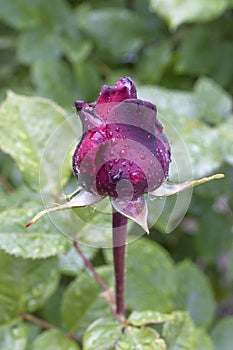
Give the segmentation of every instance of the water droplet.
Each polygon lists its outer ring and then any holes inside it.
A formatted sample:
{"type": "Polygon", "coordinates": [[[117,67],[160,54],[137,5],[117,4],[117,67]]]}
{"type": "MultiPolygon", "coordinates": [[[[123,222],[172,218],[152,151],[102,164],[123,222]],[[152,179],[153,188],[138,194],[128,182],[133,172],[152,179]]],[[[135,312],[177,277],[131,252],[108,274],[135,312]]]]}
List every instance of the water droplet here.
{"type": "Polygon", "coordinates": [[[140,155],[140,158],[143,160],[147,159],[146,158],[146,154],[144,153],[140,155]]]}
{"type": "Polygon", "coordinates": [[[124,149],[122,149],[119,153],[120,157],[125,157],[127,154],[126,150],[124,149]]]}
{"type": "Polygon", "coordinates": [[[148,137],[149,140],[151,137],[150,133],[147,137],[148,137]]]}
{"type": "Polygon", "coordinates": [[[120,160],[116,158],[115,160],[114,158],[114,164],[117,164],[119,161],[120,160]]]}
{"type": "Polygon", "coordinates": [[[109,138],[112,138],[113,137],[113,133],[114,132],[110,131],[108,133],[109,138]]]}
{"type": "Polygon", "coordinates": [[[112,162],[108,164],[108,169],[111,170],[112,170],[113,166],[113,163],[112,162]]]}
{"type": "Polygon", "coordinates": [[[117,142],[116,138],[112,138],[111,141],[111,145],[114,146],[118,143],[117,142]]]}
{"type": "Polygon", "coordinates": [[[132,166],[133,165],[133,161],[129,161],[129,165],[132,166]]]}
{"type": "Polygon", "coordinates": [[[133,171],[135,172],[131,172],[130,176],[133,181],[137,181],[140,180],[140,173],[137,171],[133,171]]]}
{"type": "Polygon", "coordinates": [[[123,161],[125,162],[122,162],[122,167],[125,167],[127,163],[127,161],[123,161]]]}
{"type": "Polygon", "coordinates": [[[115,132],[120,132],[120,128],[118,127],[117,126],[115,130],[117,131],[115,132]]]}

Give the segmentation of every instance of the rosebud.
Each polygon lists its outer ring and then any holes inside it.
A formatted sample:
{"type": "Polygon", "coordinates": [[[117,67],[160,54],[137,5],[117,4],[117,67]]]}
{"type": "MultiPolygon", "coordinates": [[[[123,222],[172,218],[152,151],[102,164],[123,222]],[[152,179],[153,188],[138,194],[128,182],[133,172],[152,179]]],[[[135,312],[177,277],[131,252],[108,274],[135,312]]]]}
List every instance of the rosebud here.
{"type": "Polygon", "coordinates": [[[168,175],[170,160],[170,147],[161,124],[156,117],[156,106],[149,102],[138,99],[135,84],[130,78],[124,77],[119,80],[115,86],[103,86],[99,95],[97,102],[89,104],[83,101],[76,101],[75,104],[83,125],[83,136],[74,153],[73,158],[73,170],[78,179],[80,186],[87,191],[95,194],[104,196],[108,195],[115,198],[127,199],[136,199],[145,193],[150,192],[161,186],[168,175]]]}
{"type": "Polygon", "coordinates": [[[100,201],[108,194],[111,198],[111,203],[114,210],[131,219],[139,225],[149,234],[149,229],[147,224],[148,208],[144,193],[149,193],[150,197],[158,198],[170,196],[212,180],[223,178],[224,174],[217,174],[209,177],[177,184],[165,181],[168,176],[170,160],[170,147],[167,139],[163,131],[163,127],[156,117],[156,106],[149,102],[138,99],[134,82],[129,77],[123,77],[113,86],[103,86],[96,103],[89,104],[84,101],[76,100],[75,104],[83,126],[83,136],[73,155],[73,170],[81,187],[67,198],[68,202],[45,209],[38,213],[26,226],[29,227],[46,214],[58,211],[91,205],[100,201]]]}

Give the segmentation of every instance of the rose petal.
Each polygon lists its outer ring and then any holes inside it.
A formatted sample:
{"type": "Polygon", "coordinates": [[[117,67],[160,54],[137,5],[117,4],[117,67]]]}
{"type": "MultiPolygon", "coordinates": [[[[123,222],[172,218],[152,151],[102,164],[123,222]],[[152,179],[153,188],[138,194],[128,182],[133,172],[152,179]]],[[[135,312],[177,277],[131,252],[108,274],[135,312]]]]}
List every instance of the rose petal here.
{"type": "Polygon", "coordinates": [[[83,134],[84,134],[89,130],[95,129],[99,127],[103,122],[96,113],[95,110],[95,104],[89,104],[84,101],[80,100],[76,100],[75,103],[76,108],[79,116],[81,120],[83,129],[83,134]]]}
{"type": "Polygon", "coordinates": [[[128,200],[130,201],[118,199],[112,199],[112,204],[115,210],[134,221],[135,222],[145,230],[149,235],[149,229],[147,223],[148,211],[147,204],[145,198],[141,196],[141,197],[138,198],[134,200],[128,200]]]}

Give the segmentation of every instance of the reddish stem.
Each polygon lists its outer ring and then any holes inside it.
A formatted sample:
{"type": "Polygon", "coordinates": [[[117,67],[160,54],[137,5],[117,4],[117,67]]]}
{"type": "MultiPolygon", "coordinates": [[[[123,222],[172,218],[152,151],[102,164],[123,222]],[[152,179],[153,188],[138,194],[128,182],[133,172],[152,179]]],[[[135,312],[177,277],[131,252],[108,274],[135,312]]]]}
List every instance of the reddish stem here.
{"type": "Polygon", "coordinates": [[[111,291],[109,289],[106,285],[103,280],[100,276],[95,269],[95,268],[88,258],[86,257],[80,248],[77,242],[75,240],[73,243],[74,247],[83,260],[87,268],[90,270],[97,282],[104,292],[104,294],[114,314],[114,298],[111,291]]]}
{"type": "MultiPolygon", "coordinates": [[[[29,314],[25,312],[22,312],[18,315],[24,320],[33,323],[45,329],[52,330],[56,330],[57,328],[53,325],[31,314],[29,314]]],[[[76,341],[74,342],[80,343],[80,341],[79,339],[75,337],[75,335],[70,333],[66,333],[65,336],[70,339],[76,341]]]]}
{"type": "Polygon", "coordinates": [[[112,222],[113,232],[113,257],[114,263],[115,283],[115,287],[116,309],[116,315],[119,319],[124,320],[125,315],[124,292],[125,270],[125,248],[126,244],[127,226],[127,218],[118,212],[113,212],[112,222]]]}

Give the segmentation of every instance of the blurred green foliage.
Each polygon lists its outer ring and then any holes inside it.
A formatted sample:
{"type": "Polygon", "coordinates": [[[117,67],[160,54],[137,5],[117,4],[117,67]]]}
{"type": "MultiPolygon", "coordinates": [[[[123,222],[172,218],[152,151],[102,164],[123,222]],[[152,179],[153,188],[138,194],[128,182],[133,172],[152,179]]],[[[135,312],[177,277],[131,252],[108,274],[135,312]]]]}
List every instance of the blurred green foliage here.
{"type": "MultiPolygon", "coordinates": [[[[80,349],[81,345],[65,337],[65,333],[71,332],[83,340],[83,349],[104,349],[117,343],[116,349],[136,348],[139,344],[144,349],[164,349],[167,343],[169,349],[210,350],[230,350],[232,345],[233,287],[233,131],[233,122],[231,94],[233,90],[232,0],[209,1],[205,0],[168,0],[164,1],[124,0],[107,1],[43,0],[0,0],[0,98],[3,102],[0,108],[0,214],[0,342],[5,350],[57,349],[62,350],[80,349]],[[193,177],[207,176],[213,172],[223,172],[226,176],[223,180],[206,184],[195,190],[186,216],[174,232],[166,235],[167,211],[152,229],[150,237],[133,243],[128,246],[126,300],[129,311],[139,311],[136,328],[134,322],[121,337],[121,326],[111,319],[107,304],[94,280],[83,269],[83,264],[70,243],[46,217],[26,233],[23,225],[43,206],[38,190],[42,184],[51,194],[50,202],[55,201],[63,186],[73,187],[69,156],[63,165],[64,151],[59,139],[70,145],[81,131],[78,122],[57,130],[57,143],[53,143],[53,152],[44,153],[43,162],[47,167],[39,182],[41,157],[50,134],[73,113],[73,103],[75,99],[95,100],[103,84],[112,84],[124,75],[133,77],[137,85],[139,97],[156,103],[166,129],[172,124],[183,139],[190,155],[193,177]],[[22,321],[21,312],[32,313],[59,328],[42,332],[41,327],[22,321]],[[157,323],[156,311],[173,315],[171,321],[161,314],[157,323]],[[101,317],[105,317],[87,329],[89,324],[101,317]],[[42,97],[53,99],[55,103],[42,97]]],[[[93,262],[108,285],[112,287],[111,251],[84,247],[84,252],[93,262]]],[[[98,236],[93,237],[92,229],[84,225],[82,229],[90,245],[92,239],[99,240],[98,236]]],[[[171,132],[171,145],[175,153],[176,139],[171,132]]],[[[178,179],[172,164],[170,179],[178,179]]],[[[93,215],[93,220],[101,220],[101,215],[93,215]]]]}

